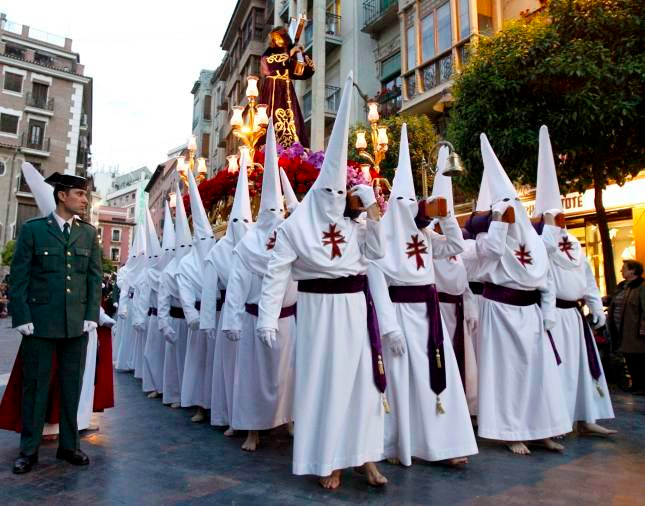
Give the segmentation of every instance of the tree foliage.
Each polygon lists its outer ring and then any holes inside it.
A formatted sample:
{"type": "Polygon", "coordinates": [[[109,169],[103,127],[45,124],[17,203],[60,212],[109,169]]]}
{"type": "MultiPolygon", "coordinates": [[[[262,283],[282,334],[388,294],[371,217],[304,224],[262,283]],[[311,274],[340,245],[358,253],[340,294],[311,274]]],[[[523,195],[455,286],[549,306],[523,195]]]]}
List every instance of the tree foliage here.
{"type": "Polygon", "coordinates": [[[643,166],[645,147],[641,130],[644,123],[645,69],[645,11],[641,0],[552,0],[543,12],[531,19],[511,22],[492,38],[481,38],[469,61],[456,81],[454,89],[455,102],[448,134],[470,170],[462,182],[473,195],[479,187],[482,169],[478,135],[485,131],[511,179],[527,184],[535,183],[537,162],[539,126],[546,124],[549,128],[562,190],[587,188],[600,178],[603,186],[611,179],[621,184],[628,175],[635,175],[643,166]]]}
{"type": "Polygon", "coordinates": [[[111,273],[115,271],[116,270],[113,263],[102,253],[102,269],[104,274],[107,273],[111,273]]]}
{"type": "Polygon", "coordinates": [[[2,252],[2,265],[9,266],[11,263],[15,252],[16,244],[16,240],[9,240],[6,244],[2,252]]]}

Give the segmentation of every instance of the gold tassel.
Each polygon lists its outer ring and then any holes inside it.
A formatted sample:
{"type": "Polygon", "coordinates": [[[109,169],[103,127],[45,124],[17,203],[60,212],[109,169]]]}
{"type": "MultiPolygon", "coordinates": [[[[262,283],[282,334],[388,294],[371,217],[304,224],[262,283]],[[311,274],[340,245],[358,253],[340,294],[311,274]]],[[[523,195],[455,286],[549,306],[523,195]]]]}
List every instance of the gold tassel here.
{"type": "Polygon", "coordinates": [[[381,355],[379,354],[377,357],[378,366],[379,374],[381,375],[385,375],[384,366],[381,355]]]}
{"type": "Polygon", "coordinates": [[[436,358],[437,368],[441,369],[442,367],[441,362],[441,358],[439,349],[437,347],[435,358],[436,358]]]}
{"type": "Polygon", "coordinates": [[[389,414],[391,411],[390,406],[384,393],[382,393],[382,400],[384,409],[386,414],[389,414]]]}
{"type": "Polygon", "coordinates": [[[596,387],[598,392],[601,397],[604,397],[604,393],[602,388],[601,387],[600,383],[597,380],[596,383],[596,387]]]}
{"type": "Polygon", "coordinates": [[[445,411],[442,404],[440,399],[438,395],[436,401],[436,410],[437,414],[445,414],[445,411]]]}

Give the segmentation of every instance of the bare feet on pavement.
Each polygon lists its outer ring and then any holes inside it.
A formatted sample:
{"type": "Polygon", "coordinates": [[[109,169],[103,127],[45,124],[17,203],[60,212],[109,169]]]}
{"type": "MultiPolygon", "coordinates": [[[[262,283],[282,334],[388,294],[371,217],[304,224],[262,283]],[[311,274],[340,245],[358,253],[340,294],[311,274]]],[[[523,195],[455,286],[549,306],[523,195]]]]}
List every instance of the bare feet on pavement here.
{"type": "Polygon", "coordinates": [[[247,437],[242,446],[242,450],[250,452],[254,452],[259,444],[259,435],[258,431],[248,431],[247,437]]]}
{"type": "Polygon", "coordinates": [[[340,486],[341,482],[341,470],[334,470],[331,475],[325,477],[321,477],[319,481],[322,487],[326,489],[330,489],[331,490],[336,489],[340,486]]]}
{"type": "Polygon", "coordinates": [[[515,454],[520,455],[528,455],[531,453],[526,445],[522,442],[508,442],[507,445],[510,451],[515,454]]]}

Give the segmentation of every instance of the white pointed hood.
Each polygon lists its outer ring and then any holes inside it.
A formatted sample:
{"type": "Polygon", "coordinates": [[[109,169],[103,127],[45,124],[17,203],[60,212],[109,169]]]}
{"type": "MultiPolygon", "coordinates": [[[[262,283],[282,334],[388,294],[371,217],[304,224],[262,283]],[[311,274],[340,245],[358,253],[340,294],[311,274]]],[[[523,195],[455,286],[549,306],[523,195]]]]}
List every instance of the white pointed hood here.
{"type": "Polygon", "coordinates": [[[189,253],[192,246],[192,237],[181,193],[177,184],[176,187],[176,207],[175,230],[175,258],[177,264],[185,256],[189,253]]]}
{"type": "Polygon", "coordinates": [[[131,249],[131,255],[127,263],[128,273],[127,272],[129,286],[136,288],[137,283],[145,277],[145,268],[147,264],[147,254],[146,250],[147,246],[146,227],[145,222],[139,223],[135,226],[135,234],[131,249]]]}
{"type": "Polygon", "coordinates": [[[163,255],[152,217],[149,208],[146,208],[145,217],[146,217],[147,249],[147,275],[150,285],[155,289],[157,288],[161,272],[160,265],[163,259],[163,255]]]}
{"type": "Polygon", "coordinates": [[[271,121],[268,128],[266,138],[264,171],[259,213],[255,225],[238,244],[235,251],[239,254],[243,262],[252,270],[263,277],[266,273],[267,265],[275,243],[276,229],[284,220],[283,198],[280,186],[278,159],[274,129],[271,121]]]}
{"type": "Polygon", "coordinates": [[[398,165],[393,182],[387,209],[381,221],[382,225],[384,238],[383,243],[386,253],[384,257],[374,262],[388,277],[403,284],[418,285],[434,283],[434,271],[429,241],[424,232],[418,229],[415,220],[418,210],[418,205],[414,186],[407,131],[407,125],[403,124],[401,130],[398,165]]]}
{"type": "Polygon", "coordinates": [[[308,193],[293,213],[280,228],[288,237],[291,245],[299,256],[306,259],[311,271],[319,272],[330,278],[347,275],[353,271],[361,260],[353,251],[346,255],[352,234],[356,229],[351,221],[344,217],[346,203],[348,131],[351,109],[353,82],[351,71],[344,85],[341,100],[320,173],[308,193]]]}
{"type": "Polygon", "coordinates": [[[506,250],[501,259],[501,264],[507,275],[517,283],[527,287],[541,286],[546,278],[549,265],[545,247],[530,221],[529,217],[516,192],[510,180],[494,152],[484,133],[480,135],[481,143],[482,158],[484,163],[484,173],[487,180],[491,198],[491,205],[507,198],[512,204],[515,214],[515,223],[509,225],[506,240],[506,250]]]}
{"type": "Polygon", "coordinates": [[[482,178],[480,184],[480,188],[476,204],[475,211],[479,212],[484,211],[482,212],[490,211],[491,203],[491,198],[490,193],[488,187],[488,179],[486,176],[486,171],[485,166],[482,172],[482,178]]]}
{"type": "Polygon", "coordinates": [[[193,238],[196,251],[202,261],[206,256],[215,242],[214,235],[200,196],[196,181],[191,171],[187,169],[188,179],[188,186],[193,228],[193,238]]]}
{"type": "Polygon", "coordinates": [[[299,204],[299,202],[286,173],[281,167],[280,169],[280,177],[282,185],[282,189],[285,201],[286,208],[290,214],[293,213],[299,204]]]}
{"type": "Polygon", "coordinates": [[[54,197],[54,188],[49,184],[45,182],[45,178],[38,172],[33,165],[28,162],[24,162],[21,166],[22,172],[25,179],[35,200],[41,215],[46,217],[56,209],[56,205],[54,197]]]}
{"type": "Polygon", "coordinates": [[[170,203],[166,200],[164,204],[164,221],[162,241],[162,250],[165,257],[167,257],[166,264],[174,257],[175,245],[175,228],[169,204],[170,203]]]}

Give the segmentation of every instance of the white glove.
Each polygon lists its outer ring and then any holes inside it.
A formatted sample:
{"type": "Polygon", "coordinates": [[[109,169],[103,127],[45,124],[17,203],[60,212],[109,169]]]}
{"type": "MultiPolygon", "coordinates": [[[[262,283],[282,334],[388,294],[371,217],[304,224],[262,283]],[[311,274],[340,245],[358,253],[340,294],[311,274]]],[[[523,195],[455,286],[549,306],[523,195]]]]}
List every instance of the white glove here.
{"type": "Polygon", "coordinates": [[[216,329],[212,328],[208,328],[210,329],[206,329],[207,335],[209,339],[214,340],[216,339],[217,334],[216,329]]]}
{"type": "Polygon", "coordinates": [[[468,331],[471,336],[475,336],[477,332],[478,324],[478,319],[476,318],[465,318],[466,328],[467,326],[468,331]]]}
{"type": "Polygon", "coordinates": [[[233,342],[239,341],[241,332],[238,330],[230,329],[232,330],[223,330],[223,333],[226,338],[233,342]]]}
{"type": "Polygon", "coordinates": [[[271,349],[276,342],[277,336],[277,330],[270,328],[258,328],[256,331],[256,336],[266,345],[271,349]]]}
{"type": "Polygon", "coordinates": [[[16,329],[21,335],[25,336],[29,336],[33,335],[34,331],[34,327],[33,323],[25,323],[27,324],[19,325],[16,329]]]}
{"type": "Polygon", "coordinates": [[[116,323],[116,321],[110,317],[106,315],[104,315],[101,322],[101,326],[112,328],[116,323]]]}
{"type": "Polygon", "coordinates": [[[555,327],[556,323],[554,320],[548,319],[545,318],[543,322],[545,331],[550,331],[555,327]]]}
{"type": "Polygon", "coordinates": [[[113,305],[114,308],[118,308],[119,306],[118,302],[114,302],[113,305]]]}
{"type": "Polygon", "coordinates": [[[162,334],[167,342],[173,345],[176,341],[176,333],[170,326],[166,324],[167,325],[160,325],[159,329],[162,334]]]}
{"type": "Polygon", "coordinates": [[[83,330],[84,333],[88,333],[97,328],[97,323],[93,321],[84,321],[83,330]]]}
{"type": "Polygon", "coordinates": [[[511,200],[501,200],[492,205],[492,212],[495,216],[495,214],[499,214],[499,216],[501,216],[505,213],[507,209],[513,205],[513,201],[511,200]]]}
{"type": "Polygon", "coordinates": [[[606,323],[606,317],[604,313],[602,312],[598,312],[600,313],[593,313],[592,316],[592,326],[595,330],[596,329],[603,327],[606,323]]]}
{"type": "Polygon", "coordinates": [[[371,186],[364,184],[354,186],[349,192],[359,197],[363,205],[364,209],[366,209],[377,203],[373,188],[371,186]]]}
{"type": "Polygon", "coordinates": [[[406,352],[406,348],[403,334],[399,330],[395,330],[390,332],[384,336],[388,341],[391,350],[395,356],[401,356],[406,352]]]}
{"type": "Polygon", "coordinates": [[[127,317],[127,313],[125,312],[118,312],[118,318],[122,319],[126,319],[127,317]]]}
{"type": "Polygon", "coordinates": [[[195,318],[195,319],[188,321],[187,324],[190,330],[195,331],[199,330],[200,322],[199,318],[195,318]]]}
{"type": "Polygon", "coordinates": [[[145,327],[145,323],[143,322],[135,322],[133,325],[134,330],[140,333],[143,332],[145,327]]]}

